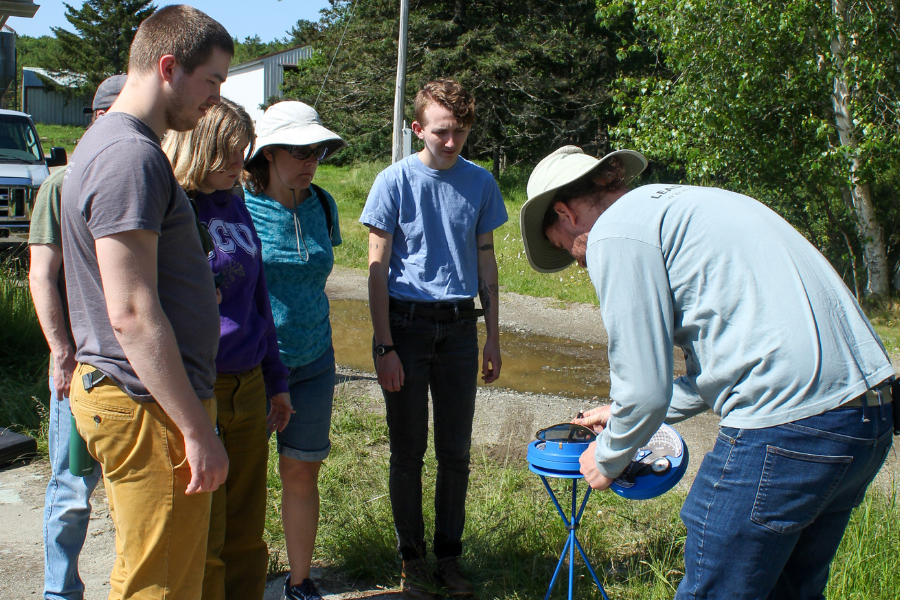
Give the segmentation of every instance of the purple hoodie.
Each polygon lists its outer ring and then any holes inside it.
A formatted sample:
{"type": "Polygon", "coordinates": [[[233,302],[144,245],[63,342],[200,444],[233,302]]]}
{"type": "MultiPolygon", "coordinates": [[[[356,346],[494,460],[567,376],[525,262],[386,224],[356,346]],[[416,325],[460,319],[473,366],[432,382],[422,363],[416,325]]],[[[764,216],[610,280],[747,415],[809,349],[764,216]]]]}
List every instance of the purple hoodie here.
{"type": "Polygon", "coordinates": [[[244,202],[229,191],[217,191],[207,195],[198,192],[194,200],[198,208],[200,220],[207,226],[217,248],[210,256],[210,264],[214,274],[224,274],[220,287],[223,302],[219,305],[221,334],[216,363],[218,374],[236,374],[246,372],[261,364],[267,396],[288,391],[287,378],[288,370],[280,360],[276,334],[262,261],[261,243],[244,202]]]}

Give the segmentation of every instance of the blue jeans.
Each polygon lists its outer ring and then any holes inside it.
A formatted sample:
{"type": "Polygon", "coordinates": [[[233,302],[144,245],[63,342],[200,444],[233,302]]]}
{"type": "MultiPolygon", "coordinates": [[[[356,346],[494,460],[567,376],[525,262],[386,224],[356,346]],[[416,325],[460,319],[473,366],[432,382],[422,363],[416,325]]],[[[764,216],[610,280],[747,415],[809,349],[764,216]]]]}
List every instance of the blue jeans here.
{"type": "Polygon", "coordinates": [[[883,463],[892,444],[891,404],[880,413],[877,406],[864,410],[870,421],[863,422],[863,408],[838,409],[779,426],[760,429],[739,429],[721,427],[713,450],[705,457],[680,515],[688,530],[685,548],[685,574],[676,594],[676,600],[704,598],[795,600],[823,599],[830,566],[854,507],[862,501],[867,488],[883,463]]]}
{"type": "Polygon", "coordinates": [[[88,527],[91,508],[89,500],[101,476],[101,467],[95,462],[94,472],[86,477],[75,477],[69,471],[69,436],[71,428],[71,412],[68,397],[58,402],[52,376],[50,382],[49,454],[51,467],[51,475],[46,492],[43,524],[45,576],[44,599],[82,600],[84,593],[84,585],[77,571],[78,558],[85,540],[88,527]]]}
{"type": "Polygon", "coordinates": [[[461,555],[469,470],[471,438],[477,384],[479,351],[475,319],[461,319],[454,322],[436,322],[432,318],[405,314],[392,311],[390,315],[391,336],[404,369],[404,384],[399,392],[383,391],[390,439],[390,461],[389,490],[399,550],[404,561],[422,557],[425,553],[421,474],[428,436],[428,392],[430,387],[433,408],[435,447],[438,464],[435,495],[435,522],[434,553],[439,558],[461,555]]]}
{"type": "MultiPolygon", "coordinates": [[[[288,383],[292,406],[295,411],[291,416],[288,424],[282,432],[276,432],[278,454],[292,459],[307,462],[323,461],[331,451],[330,430],[335,384],[336,370],[333,346],[330,346],[324,353],[308,364],[289,368],[288,383]]],[[[267,399],[267,412],[270,406],[267,399]]]]}

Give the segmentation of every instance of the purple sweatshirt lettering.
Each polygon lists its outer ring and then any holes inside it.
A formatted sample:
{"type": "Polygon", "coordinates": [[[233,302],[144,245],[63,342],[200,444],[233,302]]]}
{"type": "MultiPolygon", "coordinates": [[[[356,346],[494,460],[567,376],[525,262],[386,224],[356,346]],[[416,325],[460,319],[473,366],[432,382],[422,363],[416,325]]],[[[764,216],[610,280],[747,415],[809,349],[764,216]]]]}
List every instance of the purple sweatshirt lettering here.
{"type": "Polygon", "coordinates": [[[217,248],[210,256],[210,264],[214,274],[224,274],[220,289],[223,301],[219,304],[221,335],[216,361],[217,373],[222,374],[240,374],[261,365],[265,384],[267,397],[288,391],[287,378],[288,370],[280,360],[276,334],[262,260],[261,244],[243,200],[227,191],[216,191],[209,195],[198,193],[195,199],[201,221],[207,226],[217,248]]]}

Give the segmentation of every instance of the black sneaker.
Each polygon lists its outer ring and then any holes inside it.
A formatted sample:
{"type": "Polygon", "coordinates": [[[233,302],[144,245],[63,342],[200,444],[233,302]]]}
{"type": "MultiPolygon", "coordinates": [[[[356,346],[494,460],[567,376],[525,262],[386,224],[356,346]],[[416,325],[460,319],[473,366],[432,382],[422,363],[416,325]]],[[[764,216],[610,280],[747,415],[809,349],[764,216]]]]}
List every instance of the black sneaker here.
{"type": "Polygon", "coordinates": [[[291,576],[289,572],[286,578],[284,590],[284,600],[324,600],[312,580],[308,578],[304,579],[299,585],[290,586],[291,576]]]}

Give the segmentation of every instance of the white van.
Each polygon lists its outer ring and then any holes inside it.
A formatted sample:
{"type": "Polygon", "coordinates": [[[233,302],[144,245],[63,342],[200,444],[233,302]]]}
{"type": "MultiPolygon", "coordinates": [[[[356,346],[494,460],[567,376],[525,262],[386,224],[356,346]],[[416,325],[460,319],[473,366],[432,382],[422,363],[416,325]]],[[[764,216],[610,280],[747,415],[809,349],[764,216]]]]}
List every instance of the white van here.
{"type": "Polygon", "coordinates": [[[66,150],[60,147],[51,148],[50,156],[45,158],[35,126],[29,115],[19,111],[0,110],[0,249],[27,243],[32,209],[38,188],[49,175],[49,167],[66,165],[67,160],[66,150]]]}

